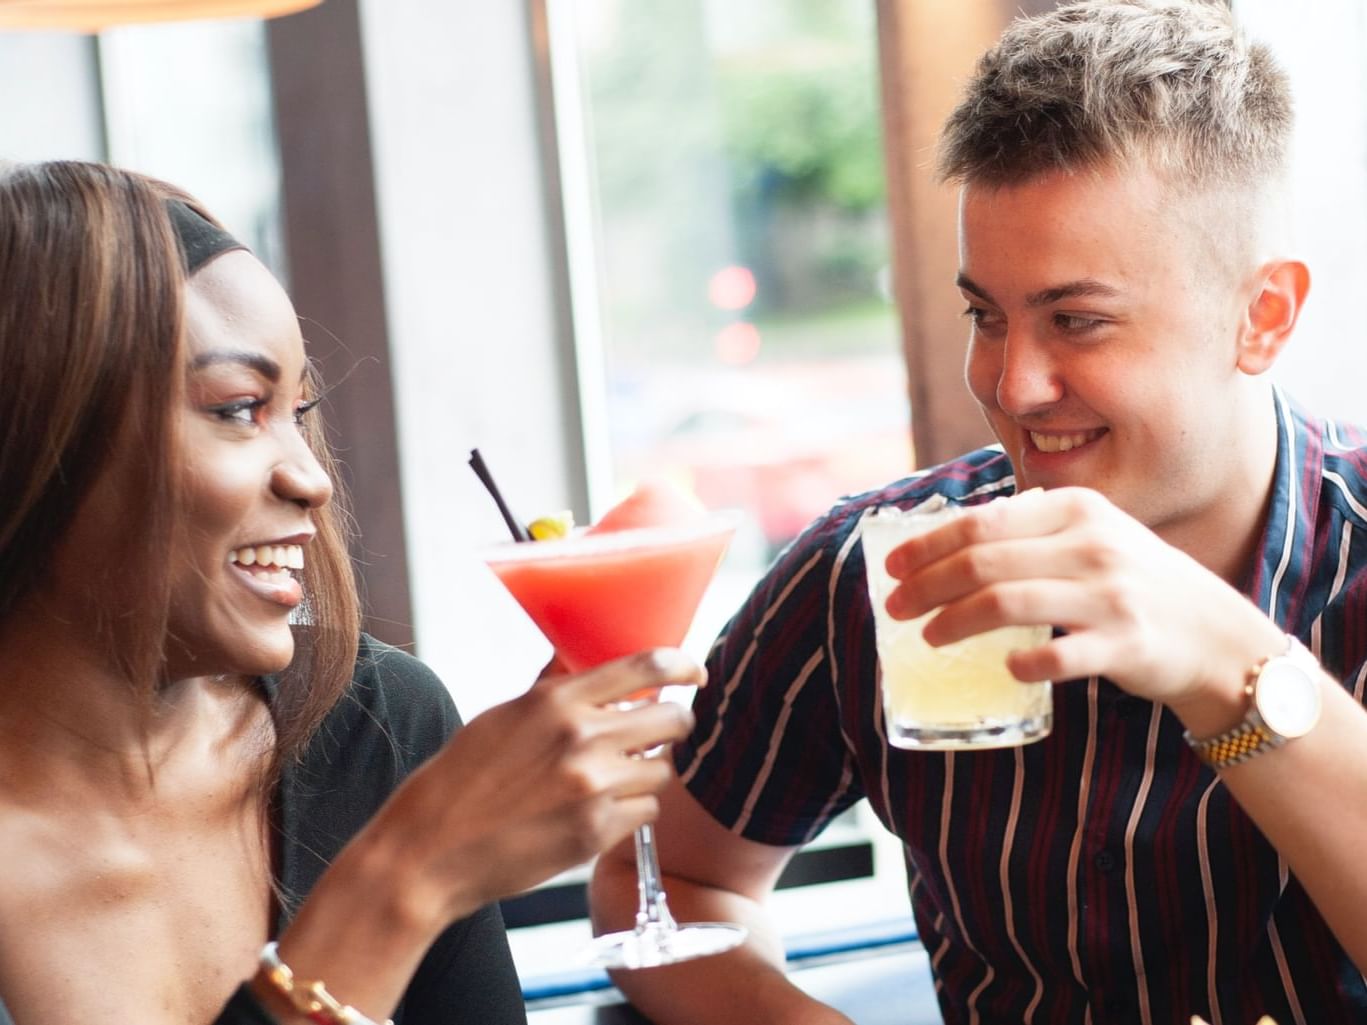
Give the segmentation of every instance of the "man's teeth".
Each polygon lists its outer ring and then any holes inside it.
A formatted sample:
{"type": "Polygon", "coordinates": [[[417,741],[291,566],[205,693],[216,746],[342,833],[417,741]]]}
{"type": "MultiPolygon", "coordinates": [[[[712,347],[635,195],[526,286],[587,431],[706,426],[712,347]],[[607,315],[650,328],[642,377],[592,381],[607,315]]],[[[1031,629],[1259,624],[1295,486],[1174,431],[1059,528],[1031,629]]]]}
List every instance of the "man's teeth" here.
{"type": "Polygon", "coordinates": [[[1083,445],[1099,436],[1098,432],[1081,432],[1070,434],[1045,434],[1031,431],[1030,436],[1033,443],[1038,450],[1048,453],[1066,452],[1083,445]]]}
{"type": "Polygon", "coordinates": [[[230,563],[249,567],[256,566],[289,569],[300,569],[304,567],[303,547],[299,545],[267,545],[246,547],[231,551],[229,558],[230,563]]]}

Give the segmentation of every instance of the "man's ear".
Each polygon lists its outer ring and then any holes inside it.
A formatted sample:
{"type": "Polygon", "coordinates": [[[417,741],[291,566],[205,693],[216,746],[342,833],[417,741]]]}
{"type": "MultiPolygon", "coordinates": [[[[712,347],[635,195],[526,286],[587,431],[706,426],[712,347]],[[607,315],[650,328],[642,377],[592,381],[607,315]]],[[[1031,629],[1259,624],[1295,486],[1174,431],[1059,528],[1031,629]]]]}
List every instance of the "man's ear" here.
{"type": "Polygon", "coordinates": [[[1246,311],[1244,329],[1239,345],[1237,367],[1248,375],[1259,375],[1272,367],[1291,335],[1303,306],[1310,287],[1310,275],[1307,266],[1299,260],[1281,260],[1263,266],[1259,272],[1259,283],[1246,311]]]}

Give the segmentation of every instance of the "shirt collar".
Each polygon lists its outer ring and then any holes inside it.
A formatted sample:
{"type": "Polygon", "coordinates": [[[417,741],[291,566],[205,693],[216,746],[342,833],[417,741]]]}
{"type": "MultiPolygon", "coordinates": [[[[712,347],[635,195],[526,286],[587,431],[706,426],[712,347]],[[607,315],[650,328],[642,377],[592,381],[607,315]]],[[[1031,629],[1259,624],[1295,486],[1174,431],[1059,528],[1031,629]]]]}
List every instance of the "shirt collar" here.
{"type": "Polygon", "coordinates": [[[1273,384],[1271,391],[1277,430],[1277,452],[1267,517],[1247,593],[1257,606],[1283,626],[1291,628],[1290,615],[1295,598],[1310,568],[1308,555],[1314,538],[1323,467],[1322,425],[1293,403],[1279,387],[1273,384]]]}

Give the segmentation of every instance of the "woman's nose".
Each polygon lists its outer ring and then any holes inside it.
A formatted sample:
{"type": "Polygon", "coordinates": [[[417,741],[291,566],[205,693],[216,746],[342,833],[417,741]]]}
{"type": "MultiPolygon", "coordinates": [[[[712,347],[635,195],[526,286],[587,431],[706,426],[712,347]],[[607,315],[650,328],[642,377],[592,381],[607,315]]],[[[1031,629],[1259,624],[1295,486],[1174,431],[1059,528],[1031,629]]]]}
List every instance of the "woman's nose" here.
{"type": "Polygon", "coordinates": [[[287,432],[289,436],[283,456],[273,469],[271,483],[273,491],[282,498],[310,509],[321,508],[329,502],[333,493],[332,481],[303,436],[296,428],[287,432]]]}

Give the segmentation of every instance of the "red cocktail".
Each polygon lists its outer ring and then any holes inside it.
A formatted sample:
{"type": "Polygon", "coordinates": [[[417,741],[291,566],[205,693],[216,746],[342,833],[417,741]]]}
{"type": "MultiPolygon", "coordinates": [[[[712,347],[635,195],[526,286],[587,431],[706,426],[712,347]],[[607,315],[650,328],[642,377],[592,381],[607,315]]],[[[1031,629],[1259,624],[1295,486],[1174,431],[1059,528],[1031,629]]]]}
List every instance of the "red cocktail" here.
{"type": "Polygon", "coordinates": [[[692,525],[649,527],[602,533],[586,533],[550,541],[504,545],[486,552],[485,558],[500,580],[554,646],[563,664],[571,671],[583,671],[610,660],[654,647],[679,645],[683,641],[704,591],[710,582],[736,528],[736,516],[713,513],[692,525]]]}
{"type": "MultiPolygon", "coordinates": [[[[583,671],[616,658],[657,647],[676,647],[682,643],[701,599],[722,558],[738,524],[737,514],[707,513],[671,502],[641,501],[658,497],[656,492],[638,492],[589,530],[563,539],[501,545],[484,553],[489,566],[554,646],[561,662],[571,671],[583,671]]],[[[634,930],[598,937],[590,951],[591,962],[607,968],[651,967],[724,951],[744,941],[745,928],[728,923],[676,924],[669,912],[661,884],[651,825],[637,830],[636,843],[640,904],[634,930]]]]}

